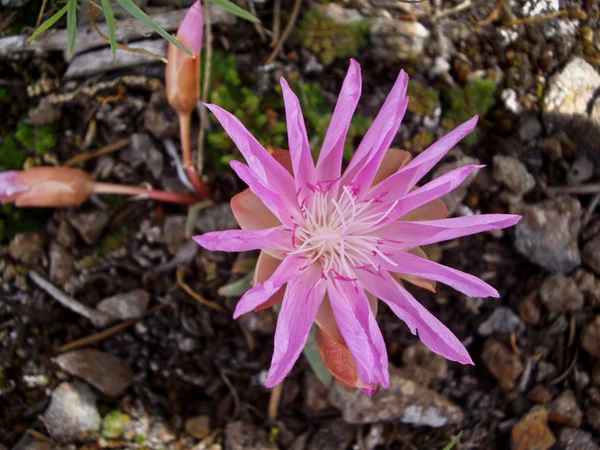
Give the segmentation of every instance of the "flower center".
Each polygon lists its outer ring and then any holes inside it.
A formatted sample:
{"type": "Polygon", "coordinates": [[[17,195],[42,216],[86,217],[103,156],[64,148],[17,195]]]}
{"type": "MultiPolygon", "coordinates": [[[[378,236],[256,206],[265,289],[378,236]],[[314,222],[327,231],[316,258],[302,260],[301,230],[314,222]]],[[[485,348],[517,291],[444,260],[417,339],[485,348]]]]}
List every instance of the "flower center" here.
{"type": "Polygon", "coordinates": [[[323,278],[330,276],[338,279],[350,281],[354,280],[354,269],[362,268],[368,270],[373,269],[378,272],[379,268],[375,257],[380,257],[393,264],[379,247],[385,240],[371,234],[376,227],[386,222],[388,216],[396,204],[384,212],[374,212],[380,205],[377,200],[360,201],[357,193],[348,186],[344,186],[339,195],[334,195],[332,189],[312,189],[308,197],[301,202],[302,219],[293,225],[293,244],[295,249],[287,254],[304,257],[307,261],[306,267],[312,264],[320,264],[323,278]]]}

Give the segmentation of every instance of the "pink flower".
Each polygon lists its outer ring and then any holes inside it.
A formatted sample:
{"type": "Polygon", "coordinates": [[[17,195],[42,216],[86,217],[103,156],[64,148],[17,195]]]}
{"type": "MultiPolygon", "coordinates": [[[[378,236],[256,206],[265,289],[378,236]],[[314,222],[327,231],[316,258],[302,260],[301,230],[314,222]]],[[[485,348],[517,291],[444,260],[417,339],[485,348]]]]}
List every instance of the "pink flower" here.
{"type": "Polygon", "coordinates": [[[429,280],[442,282],[469,296],[498,297],[498,292],[485,282],[473,276],[428,260],[419,246],[448,240],[484,231],[513,226],[520,216],[495,214],[443,219],[448,212],[438,198],[454,189],[471,173],[482,166],[467,166],[456,169],[420,187],[416,184],[465,136],[475,128],[477,117],[456,128],[411,161],[406,151],[388,150],[407,108],[407,75],[402,71],[375,120],[360,144],[346,170],[342,173],[342,157],[345,138],[361,92],[361,77],[359,64],[352,59],[316,165],[312,158],[299,100],[282,78],[290,152],[277,151],[270,155],[234,116],[215,105],[208,105],[244,156],[248,165],[233,160],[231,167],[250,188],[232,199],[232,209],[242,229],[210,233],[193,237],[205,249],[236,252],[261,249],[255,275],[255,285],[239,300],[233,317],[282,302],[276,330],[274,352],[266,386],[275,386],[288,374],[303,349],[314,321],[323,331],[320,347],[322,353],[333,352],[335,361],[324,361],[335,376],[335,364],[344,366],[351,355],[358,380],[339,380],[352,387],[360,387],[370,395],[380,383],[384,388],[389,385],[388,358],[383,337],[375,319],[377,296],[433,351],[453,361],[472,365],[471,358],[461,342],[405,289],[399,278],[433,289],[435,285],[429,280]]]}
{"type": "Polygon", "coordinates": [[[190,114],[196,106],[200,95],[200,62],[199,53],[201,48],[203,36],[203,13],[200,1],[196,1],[190,8],[180,25],[176,38],[189,49],[193,51],[194,55],[189,55],[170,42],[168,49],[168,61],[166,69],[166,92],[169,103],[179,114],[190,114]]]}

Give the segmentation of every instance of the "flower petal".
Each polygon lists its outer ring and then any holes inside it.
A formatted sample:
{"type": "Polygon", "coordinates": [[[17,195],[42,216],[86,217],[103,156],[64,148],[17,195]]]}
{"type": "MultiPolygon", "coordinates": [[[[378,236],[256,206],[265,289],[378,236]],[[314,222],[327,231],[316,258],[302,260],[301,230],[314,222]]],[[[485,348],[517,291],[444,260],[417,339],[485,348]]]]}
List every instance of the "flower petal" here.
{"type": "Polygon", "coordinates": [[[383,337],[370,307],[368,299],[364,291],[347,281],[340,281],[328,279],[327,284],[327,289],[335,318],[345,342],[353,355],[361,381],[366,384],[381,384],[384,388],[389,386],[388,358],[383,337]]]}
{"type": "Polygon", "coordinates": [[[296,195],[296,191],[293,178],[288,171],[271,156],[268,152],[252,135],[235,116],[216,105],[206,104],[207,108],[215,115],[227,133],[231,138],[244,157],[248,165],[264,185],[276,190],[285,198],[291,202],[295,201],[296,195]]]}
{"type": "Polygon", "coordinates": [[[201,4],[199,0],[197,0],[189,9],[181,23],[178,30],[178,38],[183,37],[190,46],[191,50],[195,53],[199,53],[202,45],[203,35],[203,12],[201,4]]]}
{"type": "Polygon", "coordinates": [[[315,185],[317,180],[315,166],[312,157],[309,144],[304,120],[300,103],[297,97],[290,88],[286,80],[281,77],[280,82],[282,88],[286,114],[288,141],[292,163],[296,184],[296,190],[306,188],[306,182],[315,185]]]}
{"type": "MultiPolygon", "coordinates": [[[[268,254],[264,251],[262,251],[259,256],[255,269],[253,279],[253,286],[263,283],[272,276],[282,262],[283,261],[268,254]]],[[[268,301],[255,308],[255,311],[266,309],[281,303],[283,300],[285,290],[285,286],[282,287],[276,292],[271,297],[268,301]]]]}
{"type": "Polygon", "coordinates": [[[434,280],[448,285],[470,297],[499,297],[497,290],[477,277],[414,255],[404,251],[397,251],[389,246],[382,245],[381,248],[388,260],[378,257],[373,258],[386,270],[396,273],[406,274],[434,280]]]}
{"type": "Polygon", "coordinates": [[[288,282],[284,298],[277,322],[274,351],[265,387],[272,387],[281,382],[291,369],[298,358],[307,340],[317,312],[325,294],[325,283],[321,280],[320,268],[312,264],[298,277],[294,278],[288,282]]]}
{"type": "Polygon", "coordinates": [[[462,139],[473,131],[478,121],[478,116],[474,116],[473,118],[459,126],[429,147],[416,157],[407,165],[402,169],[372,189],[370,196],[371,198],[382,197],[383,200],[387,200],[385,194],[389,194],[394,196],[394,198],[398,198],[408,193],[424,175],[428,173],[446,154],[450,150],[462,139]]]}
{"type": "Polygon", "coordinates": [[[363,286],[370,292],[378,297],[387,304],[397,316],[407,324],[413,334],[418,334],[421,341],[431,350],[447,359],[465,364],[473,364],[472,360],[464,346],[449,329],[438,320],[411,295],[402,285],[394,280],[388,272],[384,271],[377,275],[365,270],[358,270],[357,275],[363,286]]]}
{"type": "Polygon", "coordinates": [[[361,93],[362,86],[360,65],[353,59],[351,59],[349,68],[346,76],[320,152],[317,164],[317,176],[319,180],[327,181],[336,179],[340,177],[343,154],[346,137],[350,126],[352,117],[356,109],[361,93]]]}
{"type": "Polygon", "coordinates": [[[399,221],[387,224],[381,229],[374,232],[376,236],[393,239],[393,243],[386,244],[399,249],[404,249],[441,242],[486,231],[506,228],[514,225],[520,220],[522,216],[505,214],[485,214],[445,219],[413,222],[399,221]]]}
{"type": "Polygon", "coordinates": [[[205,233],[200,235],[192,237],[197,243],[208,250],[215,251],[222,251],[237,252],[261,249],[273,249],[288,250],[293,248],[291,234],[290,230],[283,226],[259,230],[229,230],[205,233]]]}
{"type": "Polygon", "coordinates": [[[0,201],[6,201],[10,199],[12,200],[16,195],[25,191],[30,187],[22,183],[18,182],[16,175],[20,172],[14,171],[6,171],[4,172],[0,172],[0,201]]]}
{"type": "Polygon", "coordinates": [[[411,161],[411,154],[404,150],[390,148],[386,152],[382,162],[378,169],[373,182],[373,186],[379,183],[395,173],[411,161]]]}
{"type": "Polygon", "coordinates": [[[383,158],[397,132],[407,108],[408,102],[406,95],[408,83],[408,75],[402,70],[372,125],[366,133],[342,178],[342,185],[352,184],[360,191],[369,187],[372,183],[383,158]]]}
{"type": "Polygon", "coordinates": [[[257,230],[275,227],[282,224],[277,218],[250,189],[246,189],[232,198],[230,203],[234,215],[238,223],[243,230],[257,230]]]}
{"type": "Polygon", "coordinates": [[[246,292],[242,297],[236,306],[233,317],[235,319],[244,314],[253,310],[267,301],[286,283],[292,279],[301,275],[301,269],[306,263],[305,259],[294,257],[286,257],[278,267],[270,278],[263,283],[258,284],[246,292]]]}
{"type": "MultiPolygon", "coordinates": [[[[392,273],[393,278],[399,281],[406,281],[416,286],[420,287],[429,291],[436,294],[436,281],[411,275],[404,274],[400,273],[392,273]]],[[[429,259],[426,253],[419,247],[416,247],[406,251],[412,254],[418,256],[422,258],[429,259]]]]}

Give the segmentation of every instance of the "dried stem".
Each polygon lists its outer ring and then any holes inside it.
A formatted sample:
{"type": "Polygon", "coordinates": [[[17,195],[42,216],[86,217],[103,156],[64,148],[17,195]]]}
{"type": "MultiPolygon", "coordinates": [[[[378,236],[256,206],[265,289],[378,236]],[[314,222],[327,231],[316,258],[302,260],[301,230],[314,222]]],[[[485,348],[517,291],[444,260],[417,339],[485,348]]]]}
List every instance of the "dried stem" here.
{"type": "Polygon", "coordinates": [[[204,13],[205,35],[205,61],[203,75],[203,82],[201,96],[201,104],[199,109],[200,123],[200,127],[198,139],[197,169],[199,174],[203,173],[205,132],[208,122],[208,113],[206,108],[204,105],[208,100],[210,86],[211,74],[213,38],[212,33],[210,8],[206,8],[204,13]]]}
{"type": "Polygon", "coordinates": [[[222,306],[214,302],[209,301],[205,299],[199,294],[194,291],[189,285],[184,282],[183,277],[183,272],[181,269],[176,272],[177,283],[182,289],[197,301],[202,304],[216,311],[220,312],[224,312],[226,310],[222,306]]]}
{"type": "Polygon", "coordinates": [[[295,0],[295,2],[291,14],[290,18],[279,40],[275,46],[271,54],[266,61],[265,64],[271,64],[275,59],[283,44],[291,32],[294,26],[300,10],[302,0],[295,0]]]}
{"type": "Polygon", "coordinates": [[[131,143],[131,138],[127,138],[118,141],[114,143],[89,153],[85,153],[77,155],[70,159],[65,162],[64,167],[71,167],[102,155],[108,154],[119,150],[125,147],[131,143]]]}
{"type": "Polygon", "coordinates": [[[98,182],[94,184],[94,193],[99,194],[115,194],[136,196],[142,198],[147,198],[165,202],[190,205],[198,202],[199,201],[198,197],[192,195],[170,192],[148,188],[141,186],[135,186],[121,185],[109,183],[102,183],[98,182]]]}
{"type": "Polygon", "coordinates": [[[273,15],[274,13],[273,26],[273,33],[271,45],[272,49],[274,47],[279,39],[280,32],[281,14],[281,0],[274,0],[274,10],[273,15]]]}
{"type": "Polygon", "coordinates": [[[278,414],[278,410],[281,398],[284,381],[282,381],[273,388],[271,392],[268,409],[268,419],[271,421],[276,421],[278,414]]]}
{"type": "Polygon", "coordinates": [[[36,24],[36,28],[38,28],[40,25],[42,21],[46,8],[47,4],[47,0],[43,0],[38,16],[36,24]]]}

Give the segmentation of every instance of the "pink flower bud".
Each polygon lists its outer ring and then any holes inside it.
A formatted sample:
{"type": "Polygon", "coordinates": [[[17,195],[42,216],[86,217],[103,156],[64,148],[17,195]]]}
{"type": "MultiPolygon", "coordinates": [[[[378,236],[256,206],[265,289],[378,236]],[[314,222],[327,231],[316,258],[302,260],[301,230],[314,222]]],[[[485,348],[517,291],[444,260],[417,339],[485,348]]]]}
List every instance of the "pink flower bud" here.
{"type": "Polygon", "coordinates": [[[168,101],[172,108],[180,114],[188,114],[193,111],[200,97],[200,64],[199,53],[201,48],[203,35],[203,15],[200,1],[196,1],[191,7],[180,25],[176,38],[184,45],[193,51],[194,55],[187,54],[173,44],[169,44],[168,53],[168,61],[166,71],[166,90],[168,101]]]}
{"type": "Polygon", "coordinates": [[[58,167],[39,167],[20,171],[0,172],[0,201],[5,204],[14,204],[19,207],[47,207],[78,206],[92,196],[94,183],[91,177],[84,171],[77,169],[58,167]]]}

